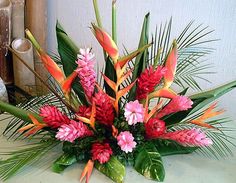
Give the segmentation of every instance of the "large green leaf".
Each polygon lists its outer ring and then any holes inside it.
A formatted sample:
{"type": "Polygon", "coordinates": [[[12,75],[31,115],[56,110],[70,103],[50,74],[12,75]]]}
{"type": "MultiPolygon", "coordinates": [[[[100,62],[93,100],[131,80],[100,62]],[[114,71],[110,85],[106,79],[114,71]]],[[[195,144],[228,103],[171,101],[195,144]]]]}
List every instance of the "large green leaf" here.
{"type": "MultiPolygon", "coordinates": [[[[63,69],[65,73],[66,76],[69,76],[77,67],[76,63],[75,62],[77,59],[77,54],[79,53],[79,49],[70,38],[66,33],[58,21],[56,27],[56,31],[58,46],[58,51],[61,58],[62,66],[63,64],[63,69]]],[[[87,101],[85,97],[83,89],[80,83],[78,77],[74,82],[72,87],[76,93],[83,104],[87,104],[87,101]]]]}
{"type": "Polygon", "coordinates": [[[161,157],[160,153],[158,152],[156,148],[152,143],[149,143],[142,146],[139,146],[137,149],[137,153],[135,153],[135,161],[134,166],[135,170],[147,178],[158,181],[163,181],[165,176],[165,172],[161,157]]]}
{"type": "MultiPolygon", "coordinates": [[[[147,50],[137,56],[134,65],[134,69],[132,77],[132,82],[136,80],[144,69],[146,68],[146,61],[148,58],[148,52],[147,50]]],[[[144,20],[141,35],[138,48],[142,48],[144,46],[148,44],[149,26],[150,13],[146,14],[144,20]]],[[[129,100],[133,100],[135,99],[136,89],[136,85],[134,85],[134,87],[130,90],[129,95],[129,100]]]]}
{"type": "Polygon", "coordinates": [[[77,162],[76,157],[75,155],[69,154],[64,154],[56,160],[53,164],[52,169],[54,172],[59,173],[63,172],[67,167],[77,162]]]}
{"type": "Polygon", "coordinates": [[[101,172],[110,178],[115,182],[118,183],[122,183],[125,175],[125,169],[124,165],[119,162],[116,157],[112,156],[108,162],[103,164],[101,164],[97,162],[95,162],[95,167],[101,172]]]}
{"type": "Polygon", "coordinates": [[[162,156],[166,156],[180,154],[188,154],[193,152],[199,148],[195,147],[186,147],[182,146],[177,143],[173,141],[167,140],[157,140],[153,141],[153,142],[155,146],[158,150],[158,151],[161,155],[162,156]]]}
{"type": "Polygon", "coordinates": [[[172,125],[181,121],[189,115],[192,114],[197,111],[204,107],[208,104],[214,101],[221,96],[230,91],[236,87],[236,81],[233,81],[224,85],[208,91],[199,93],[194,95],[190,96],[190,98],[193,102],[192,108],[186,111],[179,112],[169,116],[164,119],[167,125],[172,125]]]}
{"type": "Polygon", "coordinates": [[[37,119],[40,121],[42,121],[42,119],[38,114],[34,113],[28,111],[17,107],[9,104],[2,101],[0,101],[0,110],[3,111],[7,112],[24,121],[31,122],[31,120],[28,115],[31,114],[37,119]]]}

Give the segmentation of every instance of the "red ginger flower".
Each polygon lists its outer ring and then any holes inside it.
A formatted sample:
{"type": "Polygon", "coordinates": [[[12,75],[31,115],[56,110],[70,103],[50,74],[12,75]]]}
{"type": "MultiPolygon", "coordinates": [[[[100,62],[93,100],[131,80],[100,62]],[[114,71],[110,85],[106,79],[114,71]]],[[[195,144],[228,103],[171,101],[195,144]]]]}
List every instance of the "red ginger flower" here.
{"type": "Polygon", "coordinates": [[[155,88],[160,82],[164,75],[166,71],[166,68],[162,67],[163,66],[158,66],[156,69],[152,66],[143,71],[138,79],[137,84],[137,93],[136,98],[139,100],[146,99],[147,95],[152,92],[153,92],[155,88]]]}
{"type": "Polygon", "coordinates": [[[93,135],[93,132],[90,130],[88,128],[83,122],[77,122],[71,119],[70,124],[63,124],[58,130],[57,135],[56,133],[56,138],[62,141],[68,141],[72,143],[75,139],[93,135]]]}
{"type": "Polygon", "coordinates": [[[101,164],[105,163],[109,161],[110,157],[113,153],[113,152],[109,144],[107,143],[97,143],[99,142],[92,144],[92,151],[91,149],[92,156],[92,160],[98,160],[101,164]]]}
{"type": "Polygon", "coordinates": [[[171,132],[169,132],[165,134],[164,134],[159,138],[173,140],[179,143],[184,146],[200,146],[200,147],[204,146],[208,146],[213,144],[212,140],[206,136],[206,134],[199,129],[194,128],[192,129],[188,129],[171,132]]]}
{"type": "Polygon", "coordinates": [[[102,124],[110,126],[112,125],[115,117],[113,105],[111,101],[111,100],[107,94],[102,91],[98,91],[100,92],[96,93],[93,99],[96,105],[96,114],[95,118],[102,124]]]}
{"type": "Polygon", "coordinates": [[[44,117],[43,118],[43,120],[49,127],[53,128],[57,128],[64,124],[68,124],[70,123],[70,119],[56,108],[55,106],[46,105],[46,106],[41,107],[40,110],[40,116],[44,117]]]}
{"type": "Polygon", "coordinates": [[[158,113],[156,117],[161,118],[164,116],[181,111],[187,110],[191,108],[192,108],[192,106],[193,102],[188,97],[184,96],[177,96],[175,97],[171,100],[169,104],[168,104],[158,113]]]}
{"type": "Polygon", "coordinates": [[[166,129],[165,124],[165,122],[157,118],[151,118],[151,120],[150,118],[146,124],[145,122],[145,126],[146,136],[147,138],[152,139],[160,137],[161,135],[165,133],[166,129]]]}
{"type": "Polygon", "coordinates": [[[91,114],[91,109],[92,111],[91,107],[88,107],[84,105],[83,105],[81,106],[80,106],[78,111],[77,114],[79,116],[83,117],[90,118],[91,114]]]}

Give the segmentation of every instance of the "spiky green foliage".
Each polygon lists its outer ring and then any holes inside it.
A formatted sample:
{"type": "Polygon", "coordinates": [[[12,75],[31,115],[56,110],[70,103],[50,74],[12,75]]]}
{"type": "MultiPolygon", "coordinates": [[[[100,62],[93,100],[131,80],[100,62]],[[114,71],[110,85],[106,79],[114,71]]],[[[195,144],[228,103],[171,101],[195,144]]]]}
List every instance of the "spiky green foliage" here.
{"type": "Polygon", "coordinates": [[[4,181],[8,179],[14,175],[20,170],[25,167],[30,165],[36,162],[41,158],[50,150],[55,147],[58,143],[59,142],[54,139],[49,139],[51,140],[43,141],[29,145],[25,148],[21,150],[4,153],[1,152],[0,155],[3,156],[3,155],[10,156],[9,158],[4,160],[0,160],[0,179],[4,181]]]}

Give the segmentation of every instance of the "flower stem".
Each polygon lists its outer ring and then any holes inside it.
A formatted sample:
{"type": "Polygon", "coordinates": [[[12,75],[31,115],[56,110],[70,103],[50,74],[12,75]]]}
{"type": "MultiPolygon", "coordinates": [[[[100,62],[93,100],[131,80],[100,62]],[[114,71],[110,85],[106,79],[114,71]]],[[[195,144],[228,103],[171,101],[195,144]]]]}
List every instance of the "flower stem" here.
{"type": "Polygon", "coordinates": [[[113,39],[116,44],[117,42],[117,28],[116,13],[116,0],[113,0],[112,3],[112,39],[113,39]]]}

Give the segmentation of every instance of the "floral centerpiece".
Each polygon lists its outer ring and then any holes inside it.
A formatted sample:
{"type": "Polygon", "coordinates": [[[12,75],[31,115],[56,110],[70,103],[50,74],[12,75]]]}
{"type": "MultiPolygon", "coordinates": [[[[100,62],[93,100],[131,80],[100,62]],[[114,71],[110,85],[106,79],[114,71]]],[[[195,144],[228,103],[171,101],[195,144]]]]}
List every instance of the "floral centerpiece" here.
{"type": "MultiPolygon", "coordinates": [[[[119,183],[124,181],[126,165],[131,165],[139,173],[149,179],[164,181],[165,174],[162,157],[167,155],[190,153],[195,151],[214,156],[229,155],[231,152],[226,143],[231,143],[224,132],[225,128],[221,126],[228,120],[221,118],[216,118],[225,111],[216,109],[216,103],[211,103],[216,99],[236,86],[236,81],[232,82],[209,91],[199,93],[191,96],[187,95],[188,88],[201,89],[195,78],[208,71],[208,65],[202,65],[198,60],[212,51],[200,46],[208,41],[202,41],[202,37],[208,35],[211,31],[204,33],[206,28],[190,30],[193,23],[188,24],[179,37],[169,44],[171,22],[154,35],[150,42],[148,29],[149,13],[145,16],[138,48],[136,51],[130,52],[126,49],[123,57],[117,46],[116,27],[116,15],[115,0],[112,5],[112,37],[103,29],[100,18],[96,0],[93,1],[97,20],[97,24],[93,23],[91,27],[92,33],[103,48],[105,61],[105,68],[97,74],[95,70],[96,57],[91,48],[78,48],[58,23],[56,29],[57,35],[59,56],[49,56],[39,45],[29,30],[25,32],[35,47],[45,67],[53,79],[46,82],[32,69],[28,67],[45,85],[52,92],[47,95],[33,98],[17,106],[13,106],[0,101],[0,109],[15,116],[9,123],[5,130],[4,135],[18,140],[27,138],[31,142],[26,149],[7,153],[10,157],[0,161],[0,176],[2,180],[6,180],[16,173],[23,167],[34,162],[47,155],[48,151],[61,144],[62,150],[61,156],[53,162],[52,170],[59,173],[69,166],[78,162],[85,162],[86,164],[80,179],[88,181],[94,167],[109,177],[115,182],[119,183]],[[174,83],[184,89],[180,93],[172,89],[174,83]]],[[[21,61],[27,66],[23,59],[18,59],[21,61]]]]}

